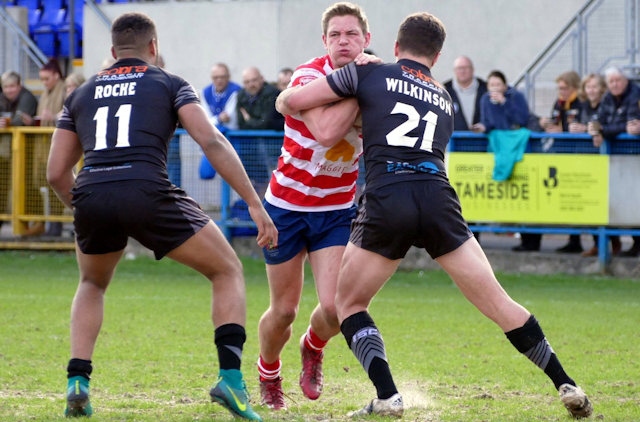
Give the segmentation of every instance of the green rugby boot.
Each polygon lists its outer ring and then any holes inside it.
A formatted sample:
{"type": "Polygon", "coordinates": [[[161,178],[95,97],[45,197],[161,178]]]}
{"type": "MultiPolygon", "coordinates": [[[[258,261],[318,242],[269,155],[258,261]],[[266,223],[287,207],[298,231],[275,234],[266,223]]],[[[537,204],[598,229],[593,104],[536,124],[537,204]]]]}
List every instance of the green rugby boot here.
{"type": "Polygon", "coordinates": [[[220,370],[218,381],[210,390],[210,394],[212,401],[218,403],[230,411],[233,415],[247,420],[262,421],[262,419],[252,408],[249,402],[249,396],[240,370],[231,370],[220,370]]]}
{"type": "Polygon", "coordinates": [[[89,398],[89,380],[81,376],[75,376],[68,379],[67,394],[66,398],[67,404],[64,413],[66,417],[90,417],[93,413],[89,398]]]}

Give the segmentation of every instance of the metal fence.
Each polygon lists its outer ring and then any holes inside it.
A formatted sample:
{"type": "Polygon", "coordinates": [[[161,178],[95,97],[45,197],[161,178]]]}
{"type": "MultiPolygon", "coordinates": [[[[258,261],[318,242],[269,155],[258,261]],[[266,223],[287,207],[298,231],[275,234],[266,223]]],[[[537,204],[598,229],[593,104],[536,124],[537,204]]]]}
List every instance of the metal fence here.
{"type": "MultiPolygon", "coordinates": [[[[65,209],[47,185],[44,175],[52,128],[36,127],[17,127],[0,130],[0,220],[3,224],[0,233],[0,248],[73,249],[72,216],[69,210],[65,209]],[[63,229],[59,236],[25,236],[33,223],[62,223],[63,229]]],[[[203,152],[184,130],[178,129],[171,144],[168,165],[172,181],[195,199],[229,237],[255,235],[255,226],[250,219],[246,206],[236,193],[218,176],[203,178],[203,152]]],[[[284,132],[272,131],[228,131],[226,135],[237,151],[249,176],[261,196],[267,186],[272,170],[276,167],[284,132]]],[[[526,153],[640,155],[640,138],[624,134],[612,142],[606,142],[599,148],[594,147],[589,135],[564,133],[553,134],[532,132],[526,153]]],[[[609,259],[607,245],[608,235],[640,235],[640,229],[619,227],[566,225],[496,224],[475,225],[471,222],[474,231],[558,233],[586,233],[599,234],[601,243],[599,259],[604,267],[609,259]]],[[[469,132],[455,132],[449,144],[449,152],[487,152],[488,141],[485,135],[469,132]]],[[[361,191],[364,178],[360,176],[358,183],[361,191]]],[[[361,160],[361,173],[365,172],[361,160]]]]}
{"type": "Polygon", "coordinates": [[[547,116],[557,98],[557,93],[555,80],[561,73],[572,70],[583,76],[591,72],[602,73],[608,66],[616,66],[626,70],[632,79],[640,80],[640,63],[638,63],[640,48],[640,0],[589,0],[555,38],[514,81],[514,86],[523,91],[529,103],[530,110],[541,116],[547,116]]]}

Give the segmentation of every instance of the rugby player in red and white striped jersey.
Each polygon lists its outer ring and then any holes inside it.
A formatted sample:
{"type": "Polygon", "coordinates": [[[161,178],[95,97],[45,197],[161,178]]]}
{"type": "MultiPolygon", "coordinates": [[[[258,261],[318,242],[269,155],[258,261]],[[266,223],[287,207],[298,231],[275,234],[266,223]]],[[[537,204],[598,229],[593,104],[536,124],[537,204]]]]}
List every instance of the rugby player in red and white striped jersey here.
{"type": "MultiPolygon", "coordinates": [[[[292,334],[292,325],[296,316],[303,286],[304,264],[308,256],[314,276],[319,303],[311,314],[309,327],[300,340],[302,367],[299,383],[305,396],[314,401],[321,395],[323,385],[322,362],[324,345],[340,331],[334,303],[339,265],[349,237],[350,225],[355,215],[354,200],[358,175],[358,160],[363,151],[359,131],[352,126],[358,110],[356,101],[344,101],[336,105],[291,116],[285,116],[284,139],[281,155],[265,195],[265,207],[279,230],[278,247],[263,249],[270,289],[270,305],[261,318],[259,325],[260,353],[258,361],[262,404],[276,410],[286,408],[282,386],[280,353],[292,334]],[[332,139],[339,141],[328,149],[317,141],[332,139]]],[[[353,3],[339,2],[326,9],[322,17],[323,43],[327,51],[327,55],[313,59],[299,66],[293,74],[290,86],[302,86],[326,75],[358,58],[358,62],[378,59],[362,54],[370,41],[367,19],[361,8],[353,3]]]]}

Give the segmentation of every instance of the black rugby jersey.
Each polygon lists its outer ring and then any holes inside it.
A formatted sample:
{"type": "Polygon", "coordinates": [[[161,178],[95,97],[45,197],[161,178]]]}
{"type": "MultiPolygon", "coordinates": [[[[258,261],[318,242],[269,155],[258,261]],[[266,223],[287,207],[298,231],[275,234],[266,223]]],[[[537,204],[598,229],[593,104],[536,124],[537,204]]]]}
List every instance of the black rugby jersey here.
{"type": "Polygon", "coordinates": [[[357,96],[362,118],[363,139],[367,189],[406,181],[438,179],[447,180],[444,162],[445,152],[454,127],[453,108],[450,95],[431,75],[429,68],[417,62],[405,59],[392,64],[373,64],[358,66],[352,63],[327,76],[329,84],[336,94],[345,97],[357,96]]]}
{"type": "Polygon", "coordinates": [[[65,102],[57,127],[77,133],[84,152],[84,165],[76,180],[76,187],[87,184],[136,179],[168,181],[166,166],[168,144],[176,128],[178,120],[177,110],[184,105],[199,101],[196,91],[183,79],[138,59],[121,59],[112,66],[101,71],[75,90],[65,102]]]}

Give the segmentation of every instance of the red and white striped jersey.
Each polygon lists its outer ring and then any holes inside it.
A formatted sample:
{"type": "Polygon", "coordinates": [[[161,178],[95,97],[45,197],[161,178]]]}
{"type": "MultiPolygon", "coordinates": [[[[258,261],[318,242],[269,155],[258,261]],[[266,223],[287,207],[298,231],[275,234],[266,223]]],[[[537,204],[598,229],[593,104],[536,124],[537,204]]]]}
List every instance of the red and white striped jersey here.
{"type": "MultiPolygon", "coordinates": [[[[284,137],[282,152],[279,158],[277,167],[273,172],[265,198],[272,205],[292,211],[329,211],[349,208],[353,203],[358,175],[358,160],[363,150],[361,137],[353,127],[344,138],[332,147],[328,148],[318,143],[298,115],[294,116],[285,116],[284,137]]],[[[305,85],[334,71],[330,59],[327,55],[315,58],[297,67],[292,76],[290,86],[305,85]]]]}

